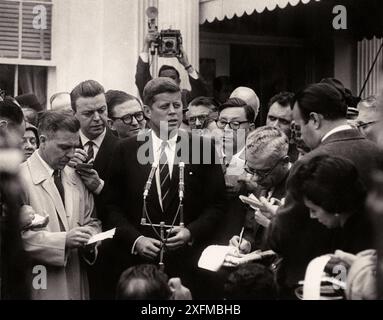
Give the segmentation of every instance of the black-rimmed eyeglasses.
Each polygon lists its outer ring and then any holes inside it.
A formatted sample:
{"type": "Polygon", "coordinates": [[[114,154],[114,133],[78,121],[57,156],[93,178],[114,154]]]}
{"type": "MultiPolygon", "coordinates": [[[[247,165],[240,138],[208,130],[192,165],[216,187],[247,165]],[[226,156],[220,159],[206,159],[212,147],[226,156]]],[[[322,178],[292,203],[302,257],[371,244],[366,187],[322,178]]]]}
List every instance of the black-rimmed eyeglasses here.
{"type": "Polygon", "coordinates": [[[256,175],[258,177],[262,180],[263,180],[271,174],[280,163],[285,161],[289,158],[286,156],[282,157],[274,164],[274,166],[269,169],[264,170],[260,170],[248,167],[247,162],[248,161],[246,161],[244,169],[246,172],[252,175],[256,175]]]}
{"type": "Polygon", "coordinates": [[[112,120],[116,120],[120,119],[124,124],[129,125],[132,123],[133,119],[133,117],[135,118],[137,122],[140,122],[144,120],[144,114],[142,111],[132,114],[128,114],[122,117],[111,117],[112,120]]]}
{"type": "Polygon", "coordinates": [[[226,126],[227,124],[233,130],[238,130],[243,123],[247,123],[250,121],[236,121],[228,122],[223,120],[219,120],[215,123],[217,123],[217,127],[220,129],[224,129],[226,126]]]}

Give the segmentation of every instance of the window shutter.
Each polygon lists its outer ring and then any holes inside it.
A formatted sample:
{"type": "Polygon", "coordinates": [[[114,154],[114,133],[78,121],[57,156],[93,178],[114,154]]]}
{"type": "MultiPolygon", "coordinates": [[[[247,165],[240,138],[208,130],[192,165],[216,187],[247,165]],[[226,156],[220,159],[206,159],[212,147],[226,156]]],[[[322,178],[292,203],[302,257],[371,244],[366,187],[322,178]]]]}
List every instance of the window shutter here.
{"type": "MultiPolygon", "coordinates": [[[[22,59],[35,59],[50,60],[51,56],[51,28],[52,4],[38,4],[31,2],[23,2],[22,15],[22,59]],[[34,28],[33,24],[34,20],[39,14],[33,13],[33,10],[37,5],[45,7],[46,13],[46,29],[38,29],[34,28]]],[[[41,21],[37,21],[39,26],[41,21]]]]}
{"type": "Polygon", "coordinates": [[[19,2],[0,0],[0,58],[18,58],[19,36],[19,2]]]}
{"type": "Polygon", "coordinates": [[[21,0],[21,16],[20,18],[20,1],[0,0],[0,58],[17,58],[37,60],[51,60],[51,42],[52,8],[52,4],[51,0],[39,0],[39,2],[21,0]],[[36,19],[41,16],[41,11],[32,12],[36,6],[42,6],[46,9],[42,11],[46,13],[46,29],[38,28],[43,25],[40,19],[36,19]],[[19,18],[21,19],[21,30],[19,30],[19,18]],[[21,48],[18,46],[21,42],[21,48]]]}

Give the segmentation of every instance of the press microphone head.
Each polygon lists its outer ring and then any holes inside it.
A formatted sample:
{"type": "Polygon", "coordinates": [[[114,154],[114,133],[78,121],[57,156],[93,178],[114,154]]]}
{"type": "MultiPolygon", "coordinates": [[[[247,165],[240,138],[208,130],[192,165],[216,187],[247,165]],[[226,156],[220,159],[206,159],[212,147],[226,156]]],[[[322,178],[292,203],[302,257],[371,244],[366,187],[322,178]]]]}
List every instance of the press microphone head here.
{"type": "Polygon", "coordinates": [[[180,162],[179,164],[179,168],[180,167],[184,168],[185,167],[185,163],[184,162],[180,162]]]}
{"type": "Polygon", "coordinates": [[[151,6],[146,9],[146,14],[149,19],[153,19],[157,17],[158,15],[158,9],[155,7],[151,6]]]}

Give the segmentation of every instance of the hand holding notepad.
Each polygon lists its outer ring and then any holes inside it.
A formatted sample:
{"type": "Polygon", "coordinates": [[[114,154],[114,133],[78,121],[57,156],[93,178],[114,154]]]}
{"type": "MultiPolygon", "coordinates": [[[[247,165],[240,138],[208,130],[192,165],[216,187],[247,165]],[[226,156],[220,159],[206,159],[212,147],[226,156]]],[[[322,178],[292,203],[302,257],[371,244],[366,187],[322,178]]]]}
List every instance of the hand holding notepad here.
{"type": "Polygon", "coordinates": [[[113,238],[115,234],[116,228],[114,228],[107,231],[100,233],[97,234],[93,236],[88,240],[87,245],[89,245],[96,242],[106,240],[104,239],[109,239],[113,238]]]}

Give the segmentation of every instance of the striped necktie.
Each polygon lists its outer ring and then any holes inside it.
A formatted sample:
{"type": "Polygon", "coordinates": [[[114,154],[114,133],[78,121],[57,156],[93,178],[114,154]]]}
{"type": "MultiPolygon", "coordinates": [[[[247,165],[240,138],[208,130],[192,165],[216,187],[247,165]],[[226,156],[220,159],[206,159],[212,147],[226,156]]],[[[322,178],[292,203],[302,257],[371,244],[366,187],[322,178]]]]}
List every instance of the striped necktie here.
{"type": "Polygon", "coordinates": [[[89,141],[85,144],[88,145],[88,149],[87,151],[88,157],[87,155],[87,160],[86,162],[88,163],[92,161],[90,160],[94,160],[94,150],[93,145],[94,147],[94,143],[93,141],[89,141]]]}
{"type": "Polygon", "coordinates": [[[161,197],[162,203],[162,207],[164,212],[167,207],[169,199],[170,179],[170,174],[168,161],[165,149],[168,144],[167,142],[162,142],[161,147],[159,165],[160,175],[161,197]]]}

